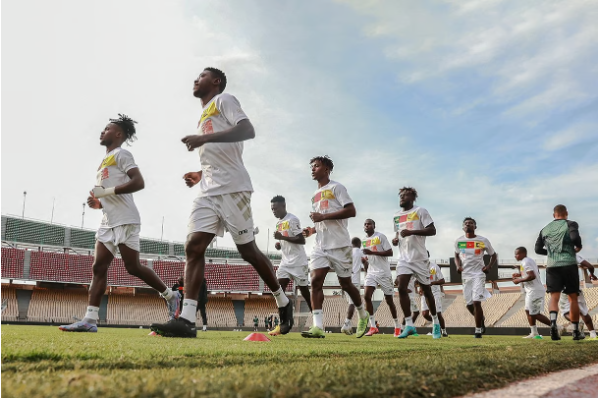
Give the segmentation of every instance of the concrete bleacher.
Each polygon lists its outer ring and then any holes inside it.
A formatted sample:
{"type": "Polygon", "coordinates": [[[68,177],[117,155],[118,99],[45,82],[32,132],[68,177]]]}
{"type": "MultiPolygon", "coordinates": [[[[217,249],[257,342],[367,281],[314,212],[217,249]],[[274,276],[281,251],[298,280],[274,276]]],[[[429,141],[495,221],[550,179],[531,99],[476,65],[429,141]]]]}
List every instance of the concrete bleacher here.
{"type": "Polygon", "coordinates": [[[167,322],[169,318],[166,302],[163,298],[158,295],[142,295],[134,296],[126,294],[110,294],[108,300],[106,321],[108,324],[125,325],[135,325],[146,326],[156,322],[167,322]]]}
{"type": "Polygon", "coordinates": [[[1,249],[1,274],[3,278],[13,278],[17,279],[23,277],[24,265],[24,252],[25,251],[13,248],[3,247],[1,249]]]}
{"type": "Polygon", "coordinates": [[[254,316],[258,316],[259,320],[259,326],[264,327],[264,318],[270,315],[274,315],[278,316],[278,309],[275,301],[273,297],[267,296],[253,298],[245,299],[244,321],[244,326],[253,326],[253,320],[254,316]]]}
{"type": "Polygon", "coordinates": [[[73,316],[80,317],[84,315],[87,308],[88,298],[87,292],[79,290],[75,291],[61,290],[54,290],[36,289],[33,292],[27,313],[27,320],[31,322],[66,323],[70,323],[74,322],[73,316]]]}
{"type": "MultiPolygon", "coordinates": [[[[206,307],[208,326],[220,328],[229,327],[236,327],[238,323],[236,318],[232,299],[228,297],[209,297],[206,307]]],[[[202,320],[198,311],[196,325],[198,326],[202,325],[202,320]]]]}
{"type": "Polygon", "coordinates": [[[1,316],[2,322],[13,321],[17,321],[19,313],[18,308],[18,304],[16,294],[16,290],[14,287],[8,286],[3,285],[1,289],[1,297],[2,303],[6,302],[7,306],[1,316]]]}

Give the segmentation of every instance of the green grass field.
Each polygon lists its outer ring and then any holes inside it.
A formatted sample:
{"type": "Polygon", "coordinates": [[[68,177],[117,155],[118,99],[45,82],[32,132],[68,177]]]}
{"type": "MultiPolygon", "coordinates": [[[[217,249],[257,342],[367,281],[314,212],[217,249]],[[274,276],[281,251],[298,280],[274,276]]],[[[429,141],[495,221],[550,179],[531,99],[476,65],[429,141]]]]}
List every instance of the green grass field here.
{"type": "Polygon", "coordinates": [[[449,397],[500,387],[510,382],[549,372],[597,362],[598,354],[597,341],[574,342],[568,337],[559,342],[527,340],[517,337],[484,336],[480,341],[468,336],[455,336],[433,341],[429,335],[400,340],[386,334],[359,339],[333,333],[321,340],[306,340],[296,333],[274,338],[272,342],[261,343],[242,341],[248,332],[215,332],[199,333],[198,339],[175,339],[147,336],[148,330],[101,328],[97,334],[60,332],[55,326],[2,326],[2,393],[9,397],[148,397],[353,397],[366,396],[389,397],[449,397]]]}

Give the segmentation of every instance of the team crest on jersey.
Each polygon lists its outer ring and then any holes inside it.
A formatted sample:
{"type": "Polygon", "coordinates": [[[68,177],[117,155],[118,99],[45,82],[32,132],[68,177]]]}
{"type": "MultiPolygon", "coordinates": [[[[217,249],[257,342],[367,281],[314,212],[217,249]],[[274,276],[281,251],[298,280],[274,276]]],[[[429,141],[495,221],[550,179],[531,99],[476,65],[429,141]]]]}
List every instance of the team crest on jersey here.
{"type": "Polygon", "coordinates": [[[403,223],[409,221],[414,221],[419,220],[419,218],[417,213],[416,211],[411,213],[401,215],[394,218],[394,223],[397,224],[403,223]]]}
{"type": "Polygon", "coordinates": [[[363,248],[369,248],[373,251],[377,251],[377,245],[381,244],[381,241],[379,237],[378,236],[374,237],[374,238],[363,241],[362,240],[362,244],[363,248]]]}
{"type": "Polygon", "coordinates": [[[485,243],[483,242],[479,242],[469,241],[467,242],[458,242],[458,248],[461,249],[484,249],[485,247],[485,243]]]}
{"type": "Polygon", "coordinates": [[[103,168],[101,172],[101,180],[104,180],[109,178],[109,172],[108,168],[103,168]]]}
{"type": "Polygon", "coordinates": [[[102,163],[100,167],[103,168],[111,166],[115,166],[117,165],[115,157],[115,155],[114,154],[105,158],[102,163]]]}
{"type": "Polygon", "coordinates": [[[289,235],[289,229],[290,229],[289,225],[289,221],[285,221],[277,224],[277,231],[281,232],[284,237],[288,237],[289,235]]]}

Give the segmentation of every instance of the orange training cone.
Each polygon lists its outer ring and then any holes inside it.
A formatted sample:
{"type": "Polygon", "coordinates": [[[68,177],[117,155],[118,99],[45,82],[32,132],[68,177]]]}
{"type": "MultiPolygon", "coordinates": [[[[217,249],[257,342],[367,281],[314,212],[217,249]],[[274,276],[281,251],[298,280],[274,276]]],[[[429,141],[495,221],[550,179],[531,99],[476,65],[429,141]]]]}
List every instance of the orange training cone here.
{"type": "Polygon", "coordinates": [[[243,340],[246,341],[265,342],[269,342],[271,341],[268,337],[263,334],[259,333],[252,333],[243,340]]]}

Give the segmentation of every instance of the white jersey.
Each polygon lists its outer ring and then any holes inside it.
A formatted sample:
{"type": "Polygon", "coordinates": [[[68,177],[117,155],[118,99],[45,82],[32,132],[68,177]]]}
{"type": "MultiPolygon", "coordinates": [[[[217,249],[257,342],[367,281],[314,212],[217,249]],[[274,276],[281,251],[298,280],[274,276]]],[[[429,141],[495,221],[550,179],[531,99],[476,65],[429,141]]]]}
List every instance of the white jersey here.
{"type": "MultiPolygon", "coordinates": [[[[292,243],[282,240],[281,245],[282,259],[279,267],[292,266],[305,266],[309,263],[303,245],[292,243]]],[[[294,215],[288,212],[287,215],[277,222],[276,229],[279,232],[285,237],[295,237],[301,234],[302,232],[299,219],[294,215]]]]}
{"type": "MultiPolygon", "coordinates": [[[[135,163],[133,156],[129,151],[118,147],[106,154],[98,170],[96,185],[106,188],[115,187],[127,183],[130,179],[127,173],[130,170],[138,167],[135,163]]],[[[106,196],[98,199],[102,205],[103,217],[100,228],[113,228],[117,226],[131,224],[141,224],[140,216],[133,199],[133,193],[106,196]]]]}
{"type": "MultiPolygon", "coordinates": [[[[438,281],[444,278],[443,274],[439,266],[435,263],[431,261],[430,260],[429,265],[430,282],[438,281]]],[[[441,292],[441,286],[439,285],[435,285],[431,284],[431,289],[434,294],[440,294],[441,292]]]]}
{"type": "Polygon", "coordinates": [[[522,284],[526,294],[533,294],[539,296],[544,296],[545,290],[541,280],[538,267],[534,260],[526,256],[521,262],[520,271],[522,277],[525,278],[528,276],[526,272],[531,271],[535,274],[535,279],[531,281],[523,282],[522,284]]]}
{"type": "Polygon", "coordinates": [[[462,278],[485,277],[485,274],[482,270],[485,265],[483,260],[484,252],[487,252],[491,257],[495,252],[488,239],[482,236],[475,236],[475,238],[468,238],[464,235],[458,238],[457,238],[454,245],[455,253],[459,254],[463,267],[462,278]]]}
{"type": "MultiPolygon", "coordinates": [[[[315,245],[315,249],[319,249],[326,250],[347,247],[351,246],[350,236],[348,230],[348,219],[340,220],[327,220],[315,223],[316,234],[315,245]]],[[[343,209],[347,205],[354,202],[349,196],[345,187],[339,183],[331,180],[328,184],[316,190],[312,198],[312,208],[313,212],[324,214],[336,212],[343,209]]]]}
{"type": "MultiPolygon", "coordinates": [[[[362,246],[363,250],[367,249],[373,252],[384,252],[392,249],[392,248],[387,238],[384,234],[378,232],[374,232],[372,236],[365,236],[362,240],[362,246]]],[[[391,273],[390,264],[386,257],[374,255],[366,255],[369,265],[367,270],[367,274],[389,275],[391,278],[391,273]]]]}
{"type": "MultiPolygon", "coordinates": [[[[243,148],[243,142],[206,143],[199,148],[199,152],[202,174],[200,185],[200,197],[209,196],[214,196],[239,192],[252,192],[253,190],[250,178],[242,160],[243,148]]],[[[240,122],[248,118],[243,111],[239,102],[234,96],[222,92],[214,97],[204,106],[202,115],[198,125],[198,134],[212,134],[232,128],[240,122]]]]}
{"type": "Polygon", "coordinates": [[[353,247],[352,252],[352,261],[353,265],[352,272],[352,283],[360,285],[360,277],[362,266],[362,260],[363,254],[360,248],[353,247]]]}
{"type": "MultiPolygon", "coordinates": [[[[401,230],[421,230],[433,223],[433,220],[426,209],[417,206],[409,210],[396,212],[394,216],[394,231],[399,233],[401,230]]],[[[399,244],[399,253],[398,260],[402,262],[411,263],[421,261],[427,261],[428,257],[427,250],[425,246],[426,236],[411,235],[403,238],[398,234],[399,244]]]]}

